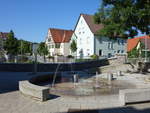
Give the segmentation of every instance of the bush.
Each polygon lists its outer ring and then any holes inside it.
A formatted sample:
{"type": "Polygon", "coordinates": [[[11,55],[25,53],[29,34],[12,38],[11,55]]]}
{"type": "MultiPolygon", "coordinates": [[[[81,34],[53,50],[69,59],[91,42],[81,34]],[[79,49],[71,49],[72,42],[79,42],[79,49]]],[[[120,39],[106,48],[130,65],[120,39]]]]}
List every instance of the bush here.
{"type": "Polygon", "coordinates": [[[82,62],[91,61],[91,59],[75,59],[75,62],[82,62]]]}
{"type": "Polygon", "coordinates": [[[56,55],[56,56],[63,57],[65,55],[57,54],[56,55]]]}
{"type": "MultiPolygon", "coordinates": [[[[35,64],[35,62],[35,61],[31,61],[31,60],[25,63],[34,64],[35,64]]],[[[37,62],[36,62],[37,64],[41,64],[43,63],[37,62]]]]}
{"type": "Polygon", "coordinates": [[[26,56],[18,56],[17,60],[18,58],[18,62],[20,62],[24,63],[28,62],[28,57],[26,56]]]}
{"type": "Polygon", "coordinates": [[[74,56],[70,55],[68,55],[67,58],[74,58],[74,56]]]}
{"type": "Polygon", "coordinates": [[[90,56],[92,59],[98,59],[99,57],[99,56],[95,54],[90,56]]]}
{"type": "Polygon", "coordinates": [[[50,56],[50,55],[46,58],[50,59],[54,59],[54,56],[50,56]]]}

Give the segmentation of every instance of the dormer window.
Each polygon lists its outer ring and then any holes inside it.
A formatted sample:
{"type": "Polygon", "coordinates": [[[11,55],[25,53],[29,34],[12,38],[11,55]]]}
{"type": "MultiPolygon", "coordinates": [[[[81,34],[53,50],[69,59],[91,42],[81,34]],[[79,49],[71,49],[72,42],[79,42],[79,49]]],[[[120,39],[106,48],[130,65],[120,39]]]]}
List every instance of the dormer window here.
{"type": "Polygon", "coordinates": [[[51,40],[52,39],[48,38],[48,42],[51,42],[51,40]]]}

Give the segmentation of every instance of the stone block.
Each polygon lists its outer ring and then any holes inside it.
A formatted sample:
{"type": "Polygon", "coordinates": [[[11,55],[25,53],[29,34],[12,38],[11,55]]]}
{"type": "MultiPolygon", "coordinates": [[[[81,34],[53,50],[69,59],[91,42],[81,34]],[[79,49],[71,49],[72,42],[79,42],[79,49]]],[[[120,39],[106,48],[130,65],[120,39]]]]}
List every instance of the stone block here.
{"type": "Polygon", "coordinates": [[[142,89],[130,89],[120,90],[119,93],[119,99],[122,105],[124,105],[128,103],[131,103],[144,102],[150,101],[150,89],[146,88],[142,89]]]}
{"type": "Polygon", "coordinates": [[[49,97],[49,88],[35,85],[26,80],[27,81],[19,81],[19,91],[25,95],[27,95],[35,99],[42,101],[46,101],[49,97]]]}

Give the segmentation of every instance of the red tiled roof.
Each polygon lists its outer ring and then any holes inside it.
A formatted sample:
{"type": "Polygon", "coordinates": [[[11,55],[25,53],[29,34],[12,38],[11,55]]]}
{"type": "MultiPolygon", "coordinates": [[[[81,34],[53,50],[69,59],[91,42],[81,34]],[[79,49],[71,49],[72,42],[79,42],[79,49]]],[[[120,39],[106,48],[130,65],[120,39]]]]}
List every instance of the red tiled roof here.
{"type": "Polygon", "coordinates": [[[95,34],[96,34],[96,32],[103,28],[103,25],[101,24],[95,24],[94,22],[93,15],[81,14],[84,18],[92,32],[95,34]]]}
{"type": "Polygon", "coordinates": [[[146,36],[148,35],[144,36],[143,36],[130,39],[127,40],[127,52],[128,52],[135,48],[140,40],[142,42],[145,44],[145,38],[149,39],[147,41],[148,48],[150,48],[150,36],[146,36]]]}
{"type": "Polygon", "coordinates": [[[53,40],[55,43],[62,43],[69,42],[73,33],[73,31],[72,30],[68,30],[58,29],[51,28],[48,30],[50,30],[53,40]]]}
{"type": "Polygon", "coordinates": [[[0,38],[6,39],[7,37],[8,39],[8,35],[9,33],[4,32],[0,32],[0,38]]]}

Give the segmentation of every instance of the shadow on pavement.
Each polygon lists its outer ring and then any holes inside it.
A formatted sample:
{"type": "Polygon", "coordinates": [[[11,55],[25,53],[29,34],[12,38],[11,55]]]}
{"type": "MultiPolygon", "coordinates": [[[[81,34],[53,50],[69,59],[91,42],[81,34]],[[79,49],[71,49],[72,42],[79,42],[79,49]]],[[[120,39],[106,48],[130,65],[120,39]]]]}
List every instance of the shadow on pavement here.
{"type": "Polygon", "coordinates": [[[68,112],[69,113],[150,113],[150,108],[146,109],[142,109],[140,110],[133,107],[116,107],[118,108],[114,108],[100,109],[86,110],[69,109],[68,112]]]}

